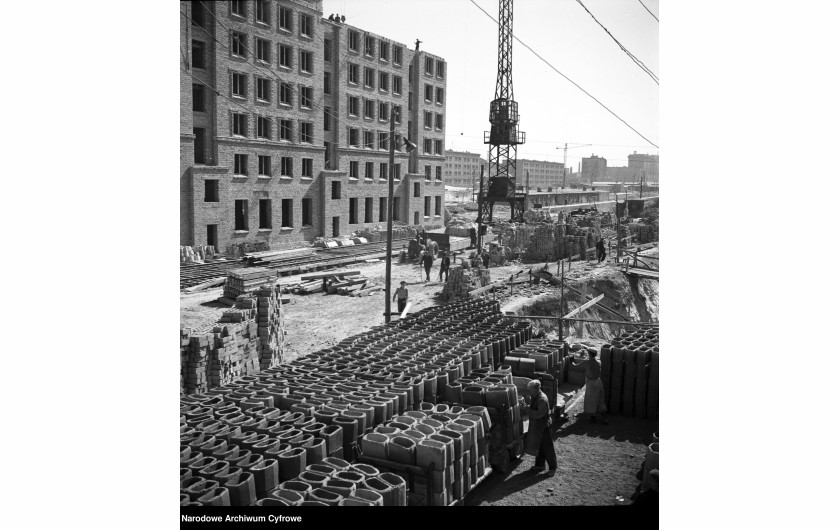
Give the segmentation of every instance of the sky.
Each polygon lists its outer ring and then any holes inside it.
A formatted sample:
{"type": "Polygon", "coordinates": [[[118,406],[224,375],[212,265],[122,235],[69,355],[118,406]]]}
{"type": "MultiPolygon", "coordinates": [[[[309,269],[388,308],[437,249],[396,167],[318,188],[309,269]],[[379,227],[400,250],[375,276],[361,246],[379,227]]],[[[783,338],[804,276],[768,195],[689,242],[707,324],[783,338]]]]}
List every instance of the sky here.
{"type": "MultiPolygon", "coordinates": [[[[347,23],[411,46],[419,37],[422,49],[448,60],[446,148],[469,151],[487,156],[487,146],[483,144],[483,132],[489,129],[489,104],[494,97],[498,48],[498,26],[468,0],[324,0],[324,15],[344,14],[347,23]]],[[[640,68],[591,17],[576,0],[514,0],[513,33],[557,69],[604,104],[653,143],[659,146],[659,85],[640,68]]],[[[596,155],[606,158],[608,166],[626,166],[628,153],[660,154],[658,150],[518,42],[513,43],[513,92],[520,111],[520,130],[526,132],[526,143],[519,146],[518,157],[563,162],[563,145],[568,142],[568,165],[576,172],[581,157],[596,155]]],[[[659,29],[657,21],[638,0],[581,0],[588,9],[622,45],[659,77],[659,29]]],[[[498,18],[498,0],[474,0],[491,15],[498,18]]],[[[659,0],[642,0],[649,10],[659,18],[659,0]]]]}

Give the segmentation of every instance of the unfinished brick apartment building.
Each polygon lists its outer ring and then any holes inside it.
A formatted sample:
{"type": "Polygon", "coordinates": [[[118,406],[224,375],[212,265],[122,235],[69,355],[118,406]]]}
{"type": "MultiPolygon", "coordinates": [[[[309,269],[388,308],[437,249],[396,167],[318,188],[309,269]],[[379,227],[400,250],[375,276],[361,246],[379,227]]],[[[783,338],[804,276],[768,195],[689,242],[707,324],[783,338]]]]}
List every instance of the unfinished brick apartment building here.
{"type": "Polygon", "coordinates": [[[269,0],[263,1],[181,2],[181,78],[180,103],[181,172],[180,245],[212,245],[222,252],[231,244],[265,242],[273,249],[289,247],[320,237],[334,237],[386,222],[389,118],[392,107],[397,111],[397,131],[419,146],[414,152],[397,151],[394,220],[411,225],[443,225],[443,182],[446,94],[446,62],[441,58],[344,23],[324,18],[321,0],[269,0]]]}

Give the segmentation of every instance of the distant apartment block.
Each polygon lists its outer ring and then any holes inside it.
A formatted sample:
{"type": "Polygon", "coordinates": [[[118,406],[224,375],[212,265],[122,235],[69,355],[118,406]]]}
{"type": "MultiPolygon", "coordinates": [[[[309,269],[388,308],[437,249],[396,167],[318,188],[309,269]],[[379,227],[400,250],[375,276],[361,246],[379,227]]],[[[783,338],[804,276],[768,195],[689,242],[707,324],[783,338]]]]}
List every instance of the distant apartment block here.
{"type": "MultiPolygon", "coordinates": [[[[481,174],[481,167],[484,166],[485,170],[485,179],[487,168],[486,161],[478,154],[460,151],[447,150],[445,152],[446,160],[444,166],[444,181],[447,186],[466,188],[472,188],[475,182],[477,182],[481,174]]],[[[476,190],[478,189],[478,184],[475,184],[476,190]]]]}

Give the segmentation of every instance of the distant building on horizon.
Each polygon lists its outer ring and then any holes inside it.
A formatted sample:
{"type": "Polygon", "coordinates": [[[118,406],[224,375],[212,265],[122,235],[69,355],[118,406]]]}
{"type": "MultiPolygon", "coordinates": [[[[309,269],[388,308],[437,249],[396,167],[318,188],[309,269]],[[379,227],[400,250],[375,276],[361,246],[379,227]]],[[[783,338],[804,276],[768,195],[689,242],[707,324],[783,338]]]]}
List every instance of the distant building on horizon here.
{"type": "Polygon", "coordinates": [[[628,155],[628,167],[637,172],[639,179],[644,174],[647,183],[658,183],[658,169],[659,155],[638,154],[634,150],[633,154],[628,155]]]}
{"type": "Polygon", "coordinates": [[[516,182],[518,190],[524,190],[527,182],[530,191],[547,191],[548,188],[556,189],[561,187],[563,183],[563,163],[547,161],[524,159],[518,159],[516,167],[516,182]]]}
{"type": "MultiPolygon", "coordinates": [[[[443,168],[443,177],[445,185],[454,187],[471,188],[478,179],[481,173],[481,166],[485,166],[485,174],[487,170],[487,162],[478,154],[466,151],[445,150],[445,155],[446,159],[443,168]]],[[[478,190],[478,184],[475,189],[478,190]]]]}
{"type": "Polygon", "coordinates": [[[594,182],[607,180],[607,163],[606,159],[593,154],[591,157],[582,158],[581,163],[581,184],[590,185],[594,182]]]}

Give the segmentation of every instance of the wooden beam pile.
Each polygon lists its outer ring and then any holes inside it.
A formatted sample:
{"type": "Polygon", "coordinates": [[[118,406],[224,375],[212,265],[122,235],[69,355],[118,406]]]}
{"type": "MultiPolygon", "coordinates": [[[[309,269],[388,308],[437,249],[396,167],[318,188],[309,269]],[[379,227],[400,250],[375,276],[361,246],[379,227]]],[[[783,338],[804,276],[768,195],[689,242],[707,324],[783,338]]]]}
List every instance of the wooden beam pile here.
{"type": "Polygon", "coordinates": [[[268,283],[273,283],[277,276],[275,271],[260,267],[252,267],[250,268],[242,268],[229,271],[226,283],[224,289],[224,297],[232,299],[236,299],[241,295],[246,294],[268,283]]]}

